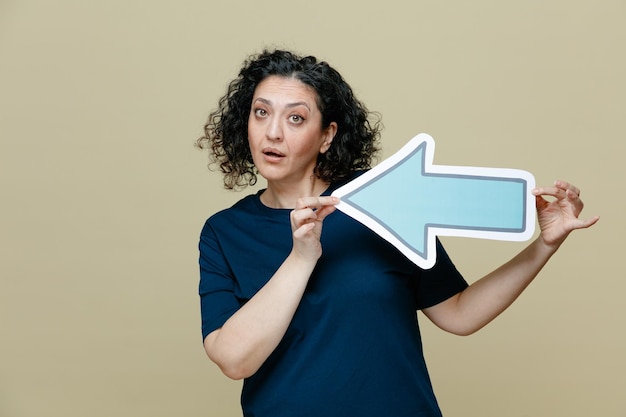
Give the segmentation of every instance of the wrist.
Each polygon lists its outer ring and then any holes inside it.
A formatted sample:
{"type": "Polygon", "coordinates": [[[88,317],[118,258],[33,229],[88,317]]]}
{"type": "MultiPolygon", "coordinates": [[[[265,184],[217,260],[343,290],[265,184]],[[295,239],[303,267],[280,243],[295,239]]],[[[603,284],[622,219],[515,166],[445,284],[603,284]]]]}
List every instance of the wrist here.
{"type": "Polygon", "coordinates": [[[556,242],[550,242],[545,239],[543,235],[544,234],[540,234],[538,238],[537,237],[536,242],[539,247],[538,249],[543,252],[546,253],[551,256],[553,254],[558,250],[563,242],[562,241],[556,242]]]}
{"type": "Polygon", "coordinates": [[[304,254],[294,248],[287,257],[286,262],[295,268],[305,271],[309,270],[312,272],[316,265],[318,261],[321,254],[318,256],[314,255],[304,254]]]}

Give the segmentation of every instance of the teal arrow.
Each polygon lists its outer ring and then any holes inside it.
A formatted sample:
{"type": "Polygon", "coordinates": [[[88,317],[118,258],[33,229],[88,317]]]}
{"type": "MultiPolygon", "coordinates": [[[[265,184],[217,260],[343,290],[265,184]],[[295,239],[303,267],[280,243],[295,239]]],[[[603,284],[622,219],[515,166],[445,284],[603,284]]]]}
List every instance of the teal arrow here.
{"type": "Polygon", "coordinates": [[[507,169],[432,165],[434,150],[434,140],[429,135],[421,134],[414,138],[397,153],[366,173],[335,191],[333,195],[341,198],[341,203],[336,207],[366,225],[393,244],[420,267],[429,269],[436,262],[435,237],[444,235],[519,241],[528,239],[534,234],[535,199],[529,192],[534,186],[534,177],[526,171],[507,169]]]}

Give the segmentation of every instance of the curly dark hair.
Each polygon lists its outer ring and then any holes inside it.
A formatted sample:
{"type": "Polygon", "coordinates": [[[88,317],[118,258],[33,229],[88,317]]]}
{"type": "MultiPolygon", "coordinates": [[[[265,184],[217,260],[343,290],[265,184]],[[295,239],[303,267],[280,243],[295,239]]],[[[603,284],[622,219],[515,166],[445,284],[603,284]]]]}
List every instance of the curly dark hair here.
{"type": "Polygon", "coordinates": [[[289,51],[279,50],[265,51],[259,54],[250,56],[244,63],[237,78],[230,82],[226,93],[219,101],[218,108],[210,114],[204,128],[205,134],[195,142],[200,149],[208,148],[211,164],[217,164],[224,175],[224,187],[230,190],[256,184],[258,172],[253,162],[248,142],[248,122],[253,95],[257,86],[267,77],[275,75],[297,79],[312,88],[317,94],[317,104],[322,116],[322,129],[327,128],[331,122],[337,123],[337,132],[328,151],[319,155],[314,174],[328,183],[343,180],[356,170],[370,168],[373,160],[379,150],[378,143],[382,126],[379,114],[368,110],[354,95],[352,89],[338,72],[328,64],[312,56],[301,56],[289,51]]]}

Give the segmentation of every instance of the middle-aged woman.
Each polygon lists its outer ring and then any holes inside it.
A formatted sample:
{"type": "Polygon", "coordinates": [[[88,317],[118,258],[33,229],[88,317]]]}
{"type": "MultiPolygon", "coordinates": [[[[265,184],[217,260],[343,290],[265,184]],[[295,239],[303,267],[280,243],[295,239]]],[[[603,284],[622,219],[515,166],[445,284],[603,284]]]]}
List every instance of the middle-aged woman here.
{"type": "Polygon", "coordinates": [[[241,400],[244,415],[258,417],[346,417],[441,416],[424,361],[416,313],[419,309],[439,328],[458,335],[468,335],[482,328],[510,305],[528,285],[573,230],[592,226],[599,218],[578,219],[583,206],[577,187],[559,180],[552,186],[534,188],[541,234],[517,256],[468,287],[439,242],[436,266],[422,271],[387,242],[334,207],[339,201],[330,195],[332,191],[369,168],[377,148],[379,125],[336,70],[315,58],[278,50],[250,56],[209,119],[198,145],[208,148],[213,161],[220,166],[227,189],[256,183],[257,174],[266,179],[268,187],[209,217],[200,236],[200,288],[203,340],[207,354],[229,378],[245,379],[241,400]]]}

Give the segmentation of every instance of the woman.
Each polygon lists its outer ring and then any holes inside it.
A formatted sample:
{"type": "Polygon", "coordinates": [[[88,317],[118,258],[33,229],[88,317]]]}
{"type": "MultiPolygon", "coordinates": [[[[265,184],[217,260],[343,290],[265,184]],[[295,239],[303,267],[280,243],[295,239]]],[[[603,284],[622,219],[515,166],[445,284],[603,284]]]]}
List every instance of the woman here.
{"type": "Polygon", "coordinates": [[[205,126],[206,135],[198,141],[221,167],[226,187],[232,189],[255,183],[258,174],[267,180],[267,188],[208,218],[200,237],[200,290],[204,347],[210,359],[231,379],[245,379],[241,400],[245,416],[441,416],[424,361],[416,313],[419,309],[436,325],[452,334],[467,335],[477,331],[506,309],[528,285],[572,230],[592,226],[599,218],[577,219],[583,205],[577,188],[560,180],[550,187],[535,188],[541,235],[511,261],[469,286],[451,262],[441,244],[437,243],[437,264],[430,270],[421,270],[380,237],[334,208],[338,200],[330,195],[332,191],[369,168],[377,149],[379,125],[336,70],[312,57],[303,57],[277,49],[249,58],[205,126]]]}

